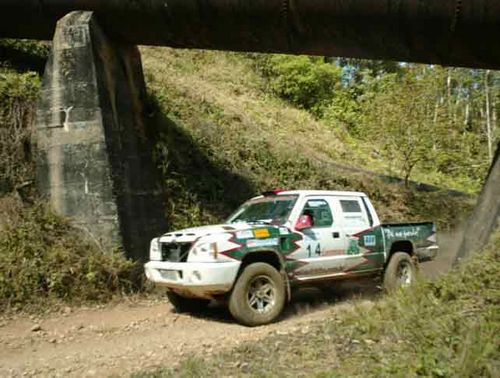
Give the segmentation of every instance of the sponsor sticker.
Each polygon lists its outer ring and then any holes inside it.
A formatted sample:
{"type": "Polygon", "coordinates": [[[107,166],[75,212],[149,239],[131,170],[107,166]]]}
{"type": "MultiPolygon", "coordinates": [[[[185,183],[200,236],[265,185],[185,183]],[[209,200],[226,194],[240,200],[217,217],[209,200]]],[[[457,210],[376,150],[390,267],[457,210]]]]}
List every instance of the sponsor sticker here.
{"type": "Polygon", "coordinates": [[[271,238],[269,239],[261,239],[263,240],[256,239],[252,239],[247,241],[247,247],[252,248],[270,246],[277,246],[279,241],[278,242],[278,238],[271,238]]]}
{"type": "Polygon", "coordinates": [[[288,228],[286,227],[280,227],[279,230],[280,235],[286,235],[290,234],[290,232],[288,228]]]}
{"type": "Polygon", "coordinates": [[[367,246],[375,246],[376,244],[376,239],[375,235],[365,235],[364,238],[364,245],[367,246]]]}
{"type": "Polygon", "coordinates": [[[357,238],[353,238],[349,240],[348,245],[347,251],[347,255],[356,255],[361,253],[359,246],[359,242],[357,238]]]}
{"type": "Polygon", "coordinates": [[[257,238],[268,238],[270,235],[269,230],[265,228],[263,229],[258,229],[254,230],[254,236],[257,238]]]}
{"type": "Polygon", "coordinates": [[[240,231],[236,232],[236,238],[239,239],[249,239],[254,237],[253,232],[250,230],[243,230],[245,231],[240,231]]]}

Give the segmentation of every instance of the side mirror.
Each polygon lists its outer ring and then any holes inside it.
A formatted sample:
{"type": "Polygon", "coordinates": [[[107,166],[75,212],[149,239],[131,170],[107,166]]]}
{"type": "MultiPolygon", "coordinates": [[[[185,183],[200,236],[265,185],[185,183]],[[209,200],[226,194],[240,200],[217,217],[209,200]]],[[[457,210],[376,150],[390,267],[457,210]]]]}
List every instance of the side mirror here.
{"type": "Polygon", "coordinates": [[[296,223],[295,228],[298,231],[314,227],[313,226],[312,216],[306,214],[305,215],[301,215],[296,223]]]}

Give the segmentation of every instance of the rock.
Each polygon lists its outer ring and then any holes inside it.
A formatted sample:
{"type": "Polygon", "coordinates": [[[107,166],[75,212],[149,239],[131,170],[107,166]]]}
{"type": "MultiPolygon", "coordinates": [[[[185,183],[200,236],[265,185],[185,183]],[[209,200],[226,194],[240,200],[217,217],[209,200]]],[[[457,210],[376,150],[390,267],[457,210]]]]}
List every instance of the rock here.
{"type": "Polygon", "coordinates": [[[249,365],[250,364],[246,362],[242,362],[240,361],[237,366],[238,368],[243,369],[247,368],[249,365]]]}
{"type": "Polygon", "coordinates": [[[31,331],[34,332],[38,332],[42,330],[42,328],[40,324],[36,324],[32,326],[31,331]]]}
{"type": "Polygon", "coordinates": [[[372,345],[376,343],[374,340],[369,339],[365,339],[364,342],[368,345],[372,345]]]}
{"type": "Polygon", "coordinates": [[[57,340],[55,338],[51,338],[49,341],[49,343],[55,344],[56,342],[57,344],[57,340]]]}

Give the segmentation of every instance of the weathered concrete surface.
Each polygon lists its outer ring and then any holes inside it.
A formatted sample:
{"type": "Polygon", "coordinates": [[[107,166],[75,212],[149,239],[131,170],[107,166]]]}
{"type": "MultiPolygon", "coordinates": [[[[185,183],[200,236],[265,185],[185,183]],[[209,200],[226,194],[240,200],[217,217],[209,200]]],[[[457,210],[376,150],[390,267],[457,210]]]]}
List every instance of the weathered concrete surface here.
{"type": "Polygon", "coordinates": [[[95,11],[103,27],[112,38],[134,44],[149,44],[176,47],[321,55],[393,60],[500,69],[500,49],[496,46],[500,27],[500,0],[202,0],[0,0],[0,37],[51,39],[56,20],[69,12],[77,10],[95,11]]]}
{"type": "Polygon", "coordinates": [[[500,222],[500,145],[499,143],[493,162],[491,166],[486,180],[473,212],[470,217],[464,229],[462,241],[458,251],[455,263],[456,264],[473,253],[479,251],[488,243],[493,232],[498,229],[500,222]]]}
{"type": "Polygon", "coordinates": [[[166,228],[163,214],[162,195],[157,174],[151,159],[152,155],[143,116],[143,106],[146,94],[139,51],[135,46],[123,45],[111,41],[105,36],[91,12],[72,12],[60,20],[54,37],[52,53],[47,64],[37,111],[36,128],[37,159],[38,167],[37,177],[40,191],[47,196],[56,211],[71,218],[105,248],[122,245],[129,257],[141,259],[146,257],[150,239],[166,228]]]}

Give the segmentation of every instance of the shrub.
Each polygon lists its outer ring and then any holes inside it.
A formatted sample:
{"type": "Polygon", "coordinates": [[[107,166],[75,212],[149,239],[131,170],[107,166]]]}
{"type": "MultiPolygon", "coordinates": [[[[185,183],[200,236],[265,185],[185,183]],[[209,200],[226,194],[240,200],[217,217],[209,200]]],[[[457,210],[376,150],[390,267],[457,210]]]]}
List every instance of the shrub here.
{"type": "Polygon", "coordinates": [[[0,224],[0,310],[27,308],[31,306],[38,308],[49,300],[56,301],[61,300],[67,303],[110,300],[114,296],[135,292],[143,287],[142,269],[139,265],[125,259],[121,253],[109,251],[105,253],[96,245],[75,228],[71,227],[67,221],[57,216],[43,202],[30,207],[24,207],[20,201],[11,196],[0,198],[0,210],[4,216],[0,224]]]}
{"type": "Polygon", "coordinates": [[[324,107],[329,103],[334,96],[336,90],[340,89],[341,81],[341,69],[337,66],[329,63],[325,63],[321,58],[302,56],[271,55],[257,57],[258,66],[268,79],[270,88],[273,92],[297,106],[311,111],[316,115],[321,115],[324,107]]]}
{"type": "Polygon", "coordinates": [[[36,73],[30,72],[21,74],[5,69],[0,71],[0,194],[11,191],[32,181],[34,176],[34,168],[31,156],[31,135],[35,104],[39,89],[40,81],[36,73]]]}

